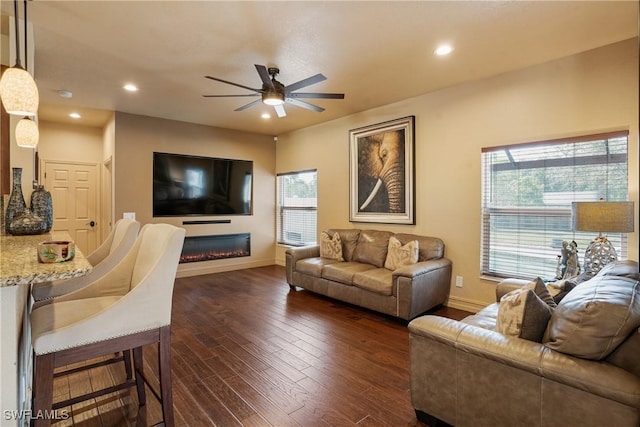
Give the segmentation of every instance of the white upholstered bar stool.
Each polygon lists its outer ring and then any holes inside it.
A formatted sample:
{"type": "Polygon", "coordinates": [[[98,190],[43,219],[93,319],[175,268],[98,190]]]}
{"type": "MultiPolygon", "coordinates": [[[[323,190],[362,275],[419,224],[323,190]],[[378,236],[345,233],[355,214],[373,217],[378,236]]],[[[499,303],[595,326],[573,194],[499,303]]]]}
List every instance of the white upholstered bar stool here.
{"type": "MultiPolygon", "coordinates": [[[[33,413],[58,409],[91,398],[133,386],[137,387],[140,406],[145,405],[144,377],[142,355],[142,346],[154,343],[158,345],[159,361],[160,393],[150,388],[161,401],[165,426],[172,426],[174,422],[171,389],[170,348],[170,331],[173,288],[178,264],[184,241],[185,230],[168,224],[147,224],[142,229],[131,251],[109,272],[96,281],[81,289],[34,309],[31,314],[32,343],[35,355],[35,364],[33,384],[33,413]],[[135,379],[122,384],[64,401],[52,403],[54,368],[126,350],[133,350],[135,379]]],[[[38,418],[32,421],[35,426],[50,425],[50,420],[38,418]]]]}
{"type": "Polygon", "coordinates": [[[55,298],[81,288],[91,283],[111,270],[129,251],[133,245],[140,229],[140,223],[134,220],[128,219],[120,219],[116,223],[112,231],[101,245],[96,250],[86,257],[93,267],[87,275],[75,278],[41,283],[33,285],[31,291],[33,299],[37,302],[48,300],[55,298]]]}

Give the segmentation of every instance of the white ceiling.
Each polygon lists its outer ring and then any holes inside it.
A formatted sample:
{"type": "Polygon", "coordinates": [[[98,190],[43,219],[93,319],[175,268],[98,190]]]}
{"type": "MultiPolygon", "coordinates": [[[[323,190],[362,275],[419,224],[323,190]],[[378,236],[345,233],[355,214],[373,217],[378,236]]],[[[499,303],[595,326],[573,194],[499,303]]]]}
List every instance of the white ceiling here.
{"type": "MultiPolygon", "coordinates": [[[[540,63],[638,36],[638,1],[318,1],[52,1],[36,0],[28,2],[28,21],[34,25],[35,55],[35,76],[41,96],[39,119],[68,122],[67,114],[73,110],[83,114],[82,124],[94,126],[103,124],[108,111],[118,111],[267,134],[276,135],[465,82],[540,63]],[[261,83],[253,64],[276,65],[282,70],[277,79],[286,85],[321,72],[328,79],[302,90],[306,92],[345,92],[345,100],[308,100],[326,109],[322,114],[286,104],[287,118],[278,118],[271,107],[260,105],[241,112],[232,111],[253,98],[203,98],[202,94],[246,94],[252,92],[203,78],[206,74],[257,88],[261,83]],[[453,43],[455,51],[444,59],[433,55],[434,48],[441,42],[453,43]],[[121,89],[126,82],[138,84],[140,91],[132,94],[121,89]],[[73,91],[73,97],[66,100],[57,94],[62,89],[73,91]],[[260,119],[261,112],[271,111],[271,120],[260,119]]],[[[2,14],[13,15],[13,2],[2,0],[2,14]]]]}

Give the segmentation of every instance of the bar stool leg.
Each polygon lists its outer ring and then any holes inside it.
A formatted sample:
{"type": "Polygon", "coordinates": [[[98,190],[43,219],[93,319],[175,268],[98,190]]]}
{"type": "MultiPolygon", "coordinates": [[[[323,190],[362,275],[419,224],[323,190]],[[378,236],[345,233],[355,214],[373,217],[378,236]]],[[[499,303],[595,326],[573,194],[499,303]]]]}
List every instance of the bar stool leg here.
{"type": "Polygon", "coordinates": [[[135,374],[135,379],[137,392],[138,396],[139,406],[144,406],[146,402],[145,384],[144,371],[143,352],[142,347],[137,347],[132,350],[133,352],[133,359],[135,374]]]}
{"type": "Polygon", "coordinates": [[[37,355],[35,359],[35,383],[38,391],[34,394],[32,413],[35,419],[31,419],[31,425],[36,427],[47,426],[51,426],[51,421],[47,415],[52,410],[53,392],[54,353],[37,355]]]}
{"type": "Polygon", "coordinates": [[[170,326],[165,326],[160,329],[160,340],[158,345],[159,355],[159,369],[161,393],[162,408],[165,427],[174,427],[174,416],[172,394],[171,368],[170,361],[171,350],[170,345],[170,326]]]}

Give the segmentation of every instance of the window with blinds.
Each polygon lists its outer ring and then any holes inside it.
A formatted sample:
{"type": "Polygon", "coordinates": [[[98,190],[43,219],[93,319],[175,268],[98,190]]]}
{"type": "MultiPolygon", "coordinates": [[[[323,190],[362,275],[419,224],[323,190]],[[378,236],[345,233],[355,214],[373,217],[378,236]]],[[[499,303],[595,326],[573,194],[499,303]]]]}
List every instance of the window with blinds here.
{"type": "MultiPolygon", "coordinates": [[[[596,235],[588,232],[576,232],[572,231],[571,206],[572,201],[627,201],[628,167],[627,152],[628,132],[623,131],[575,138],[507,146],[484,148],[482,152],[482,228],[481,273],[486,276],[555,279],[562,242],[576,241],[582,271],[584,251],[596,235]]],[[[626,234],[607,234],[621,258],[626,258],[627,248],[626,234]]]]}
{"type": "Polygon", "coordinates": [[[277,174],[277,236],[278,243],[295,246],[300,246],[316,244],[317,237],[317,170],[312,170],[277,174]]]}

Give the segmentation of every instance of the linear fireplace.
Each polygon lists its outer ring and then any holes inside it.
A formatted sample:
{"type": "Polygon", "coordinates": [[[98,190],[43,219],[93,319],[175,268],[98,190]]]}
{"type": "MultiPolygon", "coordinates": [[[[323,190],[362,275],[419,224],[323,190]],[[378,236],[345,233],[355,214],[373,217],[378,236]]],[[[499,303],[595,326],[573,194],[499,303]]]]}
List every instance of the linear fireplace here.
{"type": "Polygon", "coordinates": [[[185,263],[230,258],[250,256],[250,233],[242,233],[238,234],[211,235],[203,236],[189,236],[185,238],[182,253],[180,257],[180,263],[185,263]]]}

